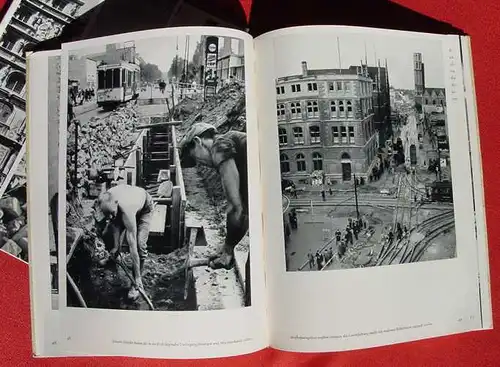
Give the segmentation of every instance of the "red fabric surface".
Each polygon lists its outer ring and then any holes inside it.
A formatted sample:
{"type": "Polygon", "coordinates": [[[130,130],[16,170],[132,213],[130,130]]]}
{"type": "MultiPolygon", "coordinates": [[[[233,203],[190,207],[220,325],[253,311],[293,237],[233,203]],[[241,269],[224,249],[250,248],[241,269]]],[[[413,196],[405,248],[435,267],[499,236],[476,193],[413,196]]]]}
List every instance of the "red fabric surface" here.
{"type": "MultiPolygon", "coordinates": [[[[306,354],[288,353],[270,350],[239,357],[194,361],[110,358],[33,359],[31,353],[31,336],[29,302],[28,266],[5,254],[0,252],[0,266],[3,274],[0,280],[0,365],[11,366],[147,366],[228,366],[363,366],[500,366],[500,330],[471,333],[391,346],[341,353],[306,354]]],[[[490,260],[494,322],[498,326],[500,291],[500,251],[496,246],[500,238],[500,229],[493,224],[500,219],[500,188],[495,182],[495,172],[500,171],[500,131],[495,123],[500,117],[496,104],[500,97],[500,83],[496,74],[500,52],[500,2],[496,0],[398,0],[397,2],[425,14],[451,23],[465,30],[472,36],[472,42],[483,157],[485,189],[490,249],[490,260]]],[[[241,0],[248,12],[252,0],[241,0]]],[[[5,0],[0,0],[1,7],[5,0]]]]}

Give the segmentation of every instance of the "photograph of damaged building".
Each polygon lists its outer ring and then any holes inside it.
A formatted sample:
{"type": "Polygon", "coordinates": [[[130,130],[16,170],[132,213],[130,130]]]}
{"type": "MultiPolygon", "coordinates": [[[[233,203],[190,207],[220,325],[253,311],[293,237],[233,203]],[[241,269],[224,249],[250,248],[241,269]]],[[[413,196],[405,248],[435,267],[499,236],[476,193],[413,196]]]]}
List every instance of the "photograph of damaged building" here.
{"type": "Polygon", "coordinates": [[[227,240],[226,221],[227,202],[218,170],[198,164],[190,168],[181,167],[180,143],[193,125],[212,124],[218,136],[237,133],[245,139],[244,170],[239,172],[246,177],[246,123],[244,67],[244,45],[242,40],[226,37],[190,36],[139,39],[123,43],[110,43],[68,52],[68,83],[62,82],[61,90],[68,88],[68,121],[62,121],[61,126],[67,123],[66,202],[67,306],[108,309],[192,311],[250,307],[249,238],[248,230],[243,233],[234,249],[234,256],[228,267],[217,269],[209,259],[219,253],[227,240]],[[106,213],[105,202],[118,205],[112,221],[98,222],[98,214],[106,213]],[[137,225],[138,255],[128,243],[135,238],[124,220],[126,216],[137,225]],[[120,228],[122,236],[114,243],[109,228],[120,228]],[[149,232],[145,243],[144,227],[149,227],[149,232]],[[117,242],[119,247],[115,254],[113,247],[117,242]]]}
{"type": "Polygon", "coordinates": [[[27,93],[26,78],[26,62],[25,47],[59,35],[63,28],[77,17],[96,5],[98,0],[68,0],[60,1],[22,0],[13,1],[2,20],[6,25],[0,39],[0,198],[1,221],[0,230],[0,249],[24,261],[28,261],[26,198],[26,166],[25,162],[26,126],[26,97],[27,93]]]}

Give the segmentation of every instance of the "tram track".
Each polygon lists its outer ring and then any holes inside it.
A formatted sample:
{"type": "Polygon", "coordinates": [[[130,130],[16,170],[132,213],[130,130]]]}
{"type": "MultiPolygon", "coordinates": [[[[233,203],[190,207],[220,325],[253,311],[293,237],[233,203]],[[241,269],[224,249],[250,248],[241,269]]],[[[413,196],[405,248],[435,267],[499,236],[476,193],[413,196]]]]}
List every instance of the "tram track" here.
{"type": "Polygon", "coordinates": [[[379,260],[376,265],[390,265],[394,263],[405,263],[418,261],[418,260],[426,249],[426,244],[447,230],[454,226],[454,210],[450,210],[447,212],[438,214],[427,219],[411,230],[409,234],[404,238],[394,243],[394,245],[387,247],[385,251],[379,255],[379,260]],[[414,242],[410,239],[418,233],[419,233],[424,237],[414,242]]]}

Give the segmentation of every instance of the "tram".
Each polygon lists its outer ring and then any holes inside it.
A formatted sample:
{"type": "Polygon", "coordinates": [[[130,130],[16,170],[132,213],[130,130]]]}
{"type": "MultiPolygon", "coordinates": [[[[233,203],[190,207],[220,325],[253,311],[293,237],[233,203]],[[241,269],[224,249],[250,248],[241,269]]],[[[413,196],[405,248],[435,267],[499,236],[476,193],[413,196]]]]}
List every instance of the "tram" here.
{"type": "Polygon", "coordinates": [[[426,185],[427,194],[430,201],[433,202],[445,202],[452,203],[453,201],[452,183],[448,181],[444,181],[440,182],[435,182],[431,184],[426,185]]]}
{"type": "Polygon", "coordinates": [[[118,64],[102,64],[97,67],[97,73],[98,85],[96,94],[97,98],[97,106],[105,108],[111,108],[115,107],[119,104],[132,100],[137,92],[137,86],[139,81],[140,69],[138,64],[127,62],[122,62],[118,64]]]}

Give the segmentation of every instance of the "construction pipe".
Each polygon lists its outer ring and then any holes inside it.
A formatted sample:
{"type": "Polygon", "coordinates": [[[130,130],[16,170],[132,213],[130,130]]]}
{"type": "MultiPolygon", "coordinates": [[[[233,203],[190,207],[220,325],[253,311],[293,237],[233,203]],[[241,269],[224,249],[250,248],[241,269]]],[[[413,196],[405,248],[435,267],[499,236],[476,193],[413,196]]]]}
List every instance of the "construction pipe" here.
{"type": "Polygon", "coordinates": [[[87,308],[87,306],[76,284],[68,272],[67,274],[67,279],[75,293],[82,307],[87,308]]]}

